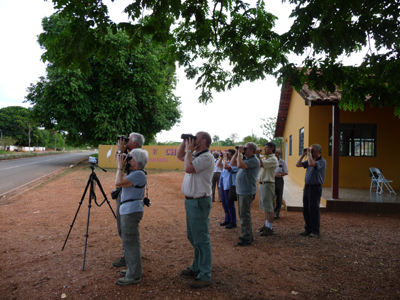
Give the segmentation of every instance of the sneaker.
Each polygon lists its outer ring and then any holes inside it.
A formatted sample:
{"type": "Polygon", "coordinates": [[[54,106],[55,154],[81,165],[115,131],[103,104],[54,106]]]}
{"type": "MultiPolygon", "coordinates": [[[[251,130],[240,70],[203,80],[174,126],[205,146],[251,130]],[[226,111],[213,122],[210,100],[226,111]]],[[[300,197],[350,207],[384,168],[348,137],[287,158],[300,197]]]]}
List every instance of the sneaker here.
{"type": "Polygon", "coordinates": [[[260,236],[269,236],[274,234],[274,231],[269,228],[265,227],[267,229],[264,229],[264,230],[260,232],[260,236]]]}
{"type": "Polygon", "coordinates": [[[211,281],[204,281],[198,278],[195,279],[195,280],[189,283],[190,287],[196,288],[200,288],[211,285],[211,281]]]}
{"type": "Polygon", "coordinates": [[[120,275],[121,275],[125,277],[127,272],[127,268],[126,270],[122,270],[120,271],[120,275]]]}
{"type": "Polygon", "coordinates": [[[320,235],[312,233],[311,232],[308,236],[308,237],[313,238],[319,238],[320,236],[320,235]]]}
{"type": "Polygon", "coordinates": [[[237,243],[238,246],[247,246],[252,244],[252,241],[251,240],[247,240],[243,239],[238,242],[237,243]]]}
{"type": "Polygon", "coordinates": [[[310,232],[304,231],[305,232],[301,232],[300,235],[301,236],[309,236],[310,234],[310,232]]]}
{"type": "Polygon", "coordinates": [[[180,272],[184,275],[186,275],[190,276],[191,275],[196,276],[200,273],[198,272],[193,271],[189,268],[185,269],[184,269],[180,272]]]}
{"type": "Polygon", "coordinates": [[[222,223],[220,223],[220,226],[226,226],[230,224],[231,223],[226,221],[222,223]]]}
{"type": "Polygon", "coordinates": [[[126,265],[125,257],[122,257],[116,260],[112,261],[112,265],[115,267],[125,267],[126,265]]]}
{"type": "Polygon", "coordinates": [[[237,228],[237,225],[232,223],[231,223],[226,226],[224,227],[227,229],[237,228]]]}
{"type": "Polygon", "coordinates": [[[123,277],[125,278],[121,278],[116,281],[117,284],[120,285],[125,285],[136,284],[141,282],[141,278],[129,278],[123,277]]]}

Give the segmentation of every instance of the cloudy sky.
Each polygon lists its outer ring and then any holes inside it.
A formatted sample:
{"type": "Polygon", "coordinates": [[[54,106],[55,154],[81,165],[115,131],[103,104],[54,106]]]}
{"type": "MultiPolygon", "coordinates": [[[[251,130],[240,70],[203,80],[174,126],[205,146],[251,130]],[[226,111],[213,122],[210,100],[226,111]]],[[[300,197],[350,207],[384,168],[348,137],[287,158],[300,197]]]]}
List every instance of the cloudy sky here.
{"type": "MultiPolygon", "coordinates": [[[[209,132],[212,136],[218,135],[222,141],[227,138],[233,133],[237,133],[240,139],[253,133],[258,137],[262,137],[261,119],[276,116],[278,111],[280,91],[275,78],[271,76],[262,81],[244,83],[239,87],[223,93],[214,93],[214,99],[212,103],[206,105],[197,103],[200,91],[196,90],[194,80],[187,80],[182,69],[177,73],[179,81],[175,94],[181,97],[181,107],[182,115],[181,122],[168,132],[164,131],[157,135],[157,141],[178,141],[181,133],[195,133],[200,130],[209,132]]],[[[32,83],[36,83],[38,78],[45,75],[45,65],[40,59],[42,51],[37,43],[37,35],[42,32],[41,19],[54,13],[53,4],[50,0],[46,2],[42,0],[0,0],[0,22],[2,37],[2,46],[0,50],[0,108],[15,105],[29,107],[28,103],[23,103],[27,87],[32,83]]],[[[292,20],[288,18],[293,7],[286,3],[282,4],[281,0],[267,0],[267,9],[279,18],[276,24],[276,32],[281,33],[286,32],[290,27],[292,20]]],[[[132,1],[119,0],[109,5],[111,18],[116,21],[127,21],[126,15],[122,13],[123,8],[132,1]]],[[[290,58],[300,63],[301,59],[294,56],[290,58]]],[[[256,1],[247,1],[251,4],[256,1]]]]}

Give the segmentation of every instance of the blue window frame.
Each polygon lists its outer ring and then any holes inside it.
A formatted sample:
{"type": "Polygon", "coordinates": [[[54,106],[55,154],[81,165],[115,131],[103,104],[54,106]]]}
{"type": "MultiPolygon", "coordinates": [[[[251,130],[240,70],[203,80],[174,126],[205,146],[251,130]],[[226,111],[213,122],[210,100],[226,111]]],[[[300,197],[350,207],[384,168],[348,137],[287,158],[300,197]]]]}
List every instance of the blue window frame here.
{"type": "Polygon", "coordinates": [[[292,156],[292,135],[290,135],[289,140],[289,156],[292,156]]]}

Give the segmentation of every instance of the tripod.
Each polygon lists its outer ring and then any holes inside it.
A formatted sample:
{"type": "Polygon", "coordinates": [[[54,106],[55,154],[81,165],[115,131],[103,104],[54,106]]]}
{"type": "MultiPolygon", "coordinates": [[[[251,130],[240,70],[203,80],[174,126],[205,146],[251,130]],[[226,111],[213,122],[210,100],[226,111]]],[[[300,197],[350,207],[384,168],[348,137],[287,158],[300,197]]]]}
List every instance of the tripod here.
{"type": "MultiPolygon", "coordinates": [[[[97,206],[99,207],[106,201],[110,208],[115,218],[116,218],[116,216],[110,204],[98,178],[94,171],[95,165],[96,164],[91,164],[92,173],[91,174],[88,181],[84,192],[80,202],[76,213],[65,241],[61,251],[63,251],[74,224],[80,208],[82,203],[84,199],[89,186],[90,185],[88,212],[86,232],[85,239],[85,245],[83,263],[83,267],[82,269],[84,272],[85,268],[85,262],[87,246],[88,233],[89,227],[90,212],[92,200],[93,197],[97,206]],[[103,202],[99,205],[96,200],[96,196],[94,190],[94,181],[97,183],[104,197],[105,198],[103,202]]],[[[99,168],[101,169],[105,172],[107,172],[106,170],[100,167],[99,168]]]]}

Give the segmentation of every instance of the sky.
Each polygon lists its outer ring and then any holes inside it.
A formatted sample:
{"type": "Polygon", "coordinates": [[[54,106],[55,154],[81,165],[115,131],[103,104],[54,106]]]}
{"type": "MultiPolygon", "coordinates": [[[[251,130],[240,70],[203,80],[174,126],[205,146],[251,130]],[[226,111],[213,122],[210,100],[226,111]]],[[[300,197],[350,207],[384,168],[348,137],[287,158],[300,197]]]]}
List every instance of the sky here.
{"type": "MultiPolygon", "coordinates": [[[[195,80],[186,79],[183,69],[178,69],[177,73],[178,83],[174,94],[179,96],[182,103],[180,107],[182,114],[181,122],[177,124],[169,131],[163,131],[156,136],[158,142],[179,141],[181,133],[190,133],[194,134],[199,131],[208,131],[212,136],[218,135],[222,141],[229,137],[232,133],[236,133],[240,141],[246,136],[253,134],[259,137],[263,137],[261,126],[264,119],[277,116],[279,106],[280,92],[281,87],[277,85],[276,80],[273,76],[268,76],[265,81],[247,82],[229,91],[219,93],[213,92],[213,102],[206,105],[198,103],[200,91],[195,89],[195,80]]],[[[42,0],[0,0],[0,25],[3,45],[0,49],[0,108],[11,106],[20,106],[29,107],[29,103],[23,103],[27,90],[31,83],[36,84],[40,76],[45,76],[45,65],[40,58],[43,51],[37,43],[37,36],[42,32],[41,21],[43,17],[47,17],[54,13],[53,4],[50,0],[46,2],[42,0]]],[[[293,21],[289,17],[293,6],[280,0],[267,0],[266,9],[278,17],[275,30],[280,34],[288,31],[293,21]]],[[[133,1],[125,0],[118,0],[108,6],[112,21],[127,21],[127,16],[122,13],[123,8],[133,1]]],[[[295,56],[290,56],[291,61],[300,63],[301,59],[295,56]]],[[[253,3],[256,1],[251,0],[246,2],[253,3]]]]}

